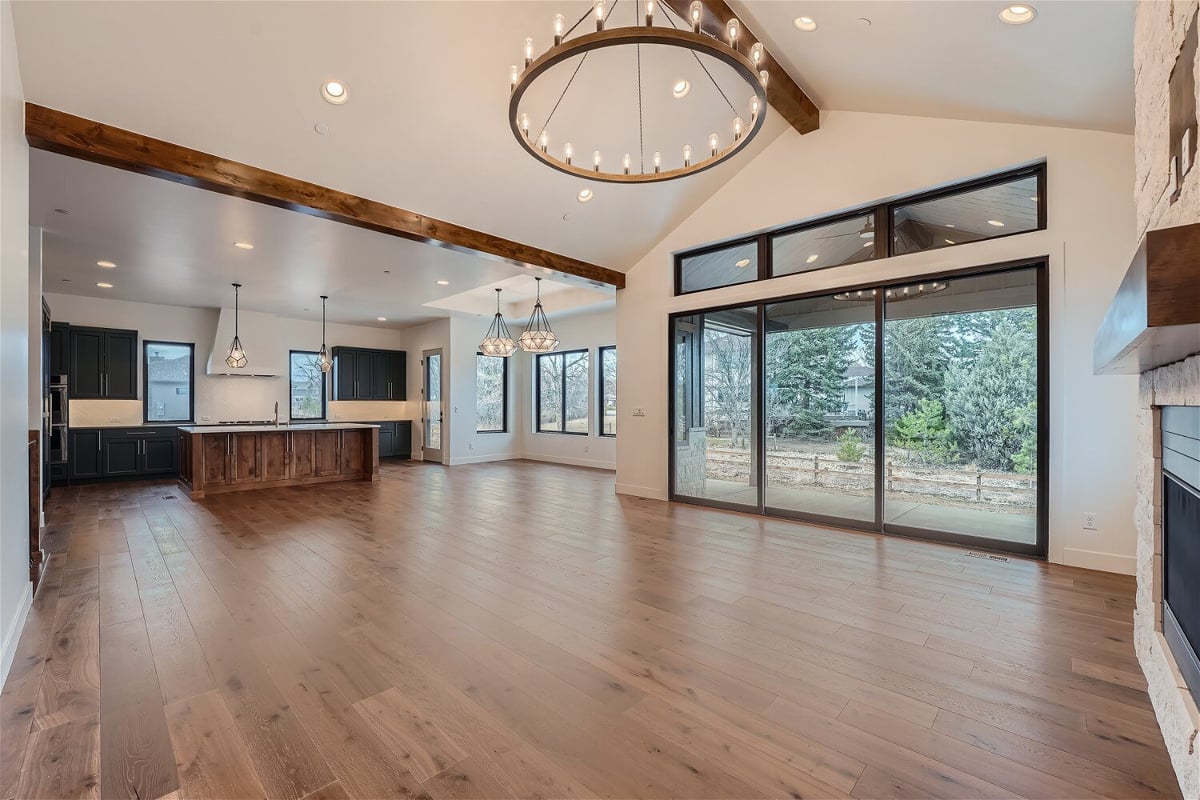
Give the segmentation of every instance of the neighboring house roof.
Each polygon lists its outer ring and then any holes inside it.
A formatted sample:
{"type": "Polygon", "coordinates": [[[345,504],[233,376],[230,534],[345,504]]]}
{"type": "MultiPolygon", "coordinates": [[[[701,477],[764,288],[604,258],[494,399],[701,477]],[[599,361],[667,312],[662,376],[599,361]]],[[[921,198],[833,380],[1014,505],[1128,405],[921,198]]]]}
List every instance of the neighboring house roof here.
{"type": "Polygon", "coordinates": [[[187,382],[190,378],[190,356],[181,356],[173,359],[153,358],[148,358],[148,366],[153,368],[149,373],[153,382],[187,382]]]}

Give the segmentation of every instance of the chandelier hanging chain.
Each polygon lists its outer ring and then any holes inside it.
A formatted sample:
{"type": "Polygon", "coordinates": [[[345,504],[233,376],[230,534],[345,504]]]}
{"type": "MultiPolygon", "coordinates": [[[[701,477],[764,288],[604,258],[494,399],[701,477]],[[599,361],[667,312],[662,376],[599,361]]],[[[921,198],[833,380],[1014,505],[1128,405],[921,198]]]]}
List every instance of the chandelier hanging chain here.
{"type": "Polygon", "coordinates": [[[643,113],[643,93],[640,44],[636,45],[637,61],[638,104],[639,138],[639,150],[640,168],[641,172],[645,172],[644,122],[643,113]]]}
{"type": "MultiPolygon", "coordinates": [[[[708,68],[699,57],[700,56],[693,50],[692,54],[697,63],[708,77],[710,81],[720,94],[730,109],[736,114],[737,110],[730,101],[718,83],[716,82],[708,68]]],[[[674,22],[668,14],[664,14],[664,16],[673,29],[679,30],[674,22]]]]}
{"type": "Polygon", "coordinates": [[[538,135],[544,134],[559,106],[587,58],[588,54],[585,52],[576,67],[557,100],[540,131],[538,135]]]}

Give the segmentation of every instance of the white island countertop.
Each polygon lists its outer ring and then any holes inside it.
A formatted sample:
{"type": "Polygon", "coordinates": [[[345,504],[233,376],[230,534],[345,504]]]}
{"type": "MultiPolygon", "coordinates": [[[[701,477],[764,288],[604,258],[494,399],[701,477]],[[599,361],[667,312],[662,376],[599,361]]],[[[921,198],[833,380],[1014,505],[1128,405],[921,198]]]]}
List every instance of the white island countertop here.
{"type": "Polygon", "coordinates": [[[314,431],[380,428],[380,425],[352,422],[336,422],[332,423],[299,423],[274,425],[270,424],[232,425],[186,425],[178,426],[178,430],[183,433],[196,434],[225,433],[259,432],[314,431]]]}

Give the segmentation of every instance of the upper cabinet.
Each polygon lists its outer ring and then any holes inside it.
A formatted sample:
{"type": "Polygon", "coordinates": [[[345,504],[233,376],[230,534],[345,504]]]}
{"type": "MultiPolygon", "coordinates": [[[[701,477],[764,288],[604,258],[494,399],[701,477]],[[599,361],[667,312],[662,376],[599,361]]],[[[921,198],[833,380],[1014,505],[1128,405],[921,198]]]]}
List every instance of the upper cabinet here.
{"type": "Polygon", "coordinates": [[[50,375],[65,375],[69,374],[70,352],[70,327],[67,323],[53,322],[51,326],[50,351],[50,375]]]}
{"type": "Polygon", "coordinates": [[[406,353],[398,351],[343,347],[334,347],[332,351],[333,361],[333,400],[406,400],[406,353]]]}
{"type": "Polygon", "coordinates": [[[69,394],[72,399],[137,399],[137,345],[138,331],[71,326],[69,330],[68,365],[69,394]]]}

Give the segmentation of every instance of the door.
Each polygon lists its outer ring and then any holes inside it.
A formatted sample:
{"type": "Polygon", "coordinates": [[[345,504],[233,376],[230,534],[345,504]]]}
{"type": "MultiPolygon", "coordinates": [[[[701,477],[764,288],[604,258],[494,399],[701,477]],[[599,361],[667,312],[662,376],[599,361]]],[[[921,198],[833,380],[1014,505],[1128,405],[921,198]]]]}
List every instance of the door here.
{"type": "Polygon", "coordinates": [[[340,467],[340,431],[334,430],[324,430],[314,432],[312,471],[313,476],[337,475],[340,467]]]}
{"type": "Polygon", "coordinates": [[[69,453],[68,466],[70,479],[88,479],[102,476],[102,468],[101,431],[94,430],[70,430],[69,435],[69,453]]]}
{"type": "Polygon", "coordinates": [[[232,470],[231,483],[238,484],[262,481],[261,455],[259,433],[231,433],[232,470]]]}
{"type": "Polygon", "coordinates": [[[202,477],[202,487],[227,485],[230,481],[229,460],[229,434],[203,434],[202,438],[204,473],[202,477]]]}
{"type": "Polygon", "coordinates": [[[173,473],[178,470],[178,434],[173,433],[169,435],[163,435],[144,439],[142,450],[143,472],[147,474],[158,474],[173,473]]]}
{"type": "Polygon", "coordinates": [[[70,397],[74,399],[100,399],[104,397],[103,389],[104,355],[104,331],[98,329],[71,327],[69,334],[70,345],[69,388],[70,397]]]}
{"type": "Polygon", "coordinates": [[[313,442],[314,434],[310,432],[298,432],[293,430],[288,434],[290,439],[289,468],[290,478],[306,478],[313,476],[313,442]]]}
{"type": "Polygon", "coordinates": [[[423,398],[422,416],[423,434],[422,454],[425,461],[443,462],[444,414],[444,384],[443,353],[441,349],[423,351],[423,386],[422,390],[423,398]]]}
{"type": "Polygon", "coordinates": [[[276,481],[283,480],[289,477],[289,471],[288,467],[289,453],[288,443],[289,432],[268,432],[260,434],[262,467],[262,480],[267,481],[276,481]]]}
{"type": "Polygon", "coordinates": [[[137,399],[137,333],[133,331],[109,331],[105,333],[104,386],[105,397],[111,399],[137,399]]]}
{"type": "Polygon", "coordinates": [[[103,468],[105,476],[135,475],[140,472],[140,462],[143,437],[128,437],[117,439],[106,439],[103,443],[103,468]]]}
{"type": "Polygon", "coordinates": [[[361,474],[364,470],[364,456],[365,448],[364,435],[365,431],[360,429],[342,430],[339,470],[339,474],[346,475],[361,474]]]}

